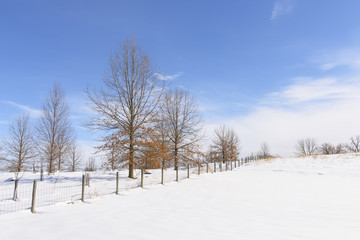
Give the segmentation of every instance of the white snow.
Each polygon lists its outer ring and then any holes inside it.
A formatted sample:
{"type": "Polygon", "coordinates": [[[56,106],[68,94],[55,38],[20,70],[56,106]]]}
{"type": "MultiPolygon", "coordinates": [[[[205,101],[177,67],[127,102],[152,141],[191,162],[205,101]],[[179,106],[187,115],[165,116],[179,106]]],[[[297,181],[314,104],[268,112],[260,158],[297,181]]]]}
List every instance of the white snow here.
{"type": "Polygon", "coordinates": [[[73,204],[64,204],[40,208],[32,215],[28,210],[8,214],[0,215],[0,239],[78,239],[129,239],[133,240],[144,239],[250,239],[338,239],[360,239],[360,156],[355,154],[279,159],[254,163],[226,172],[211,174],[202,174],[199,178],[192,174],[192,178],[166,184],[162,186],[157,184],[122,192],[119,196],[111,195],[87,200],[86,204],[77,201],[73,204]]]}

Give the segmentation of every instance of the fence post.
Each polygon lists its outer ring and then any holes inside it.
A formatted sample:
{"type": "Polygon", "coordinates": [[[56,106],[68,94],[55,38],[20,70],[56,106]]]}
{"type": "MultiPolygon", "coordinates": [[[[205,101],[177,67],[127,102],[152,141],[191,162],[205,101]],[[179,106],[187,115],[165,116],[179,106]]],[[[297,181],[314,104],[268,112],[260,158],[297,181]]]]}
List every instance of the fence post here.
{"type": "Polygon", "coordinates": [[[117,172],[116,175],[116,195],[120,194],[119,193],[119,172],[117,172]]]}
{"type": "Polygon", "coordinates": [[[42,166],[41,168],[40,175],[40,181],[43,181],[43,174],[44,170],[42,166]]]}
{"type": "Polygon", "coordinates": [[[233,163],[232,165],[233,161],[231,159],[230,163],[231,167],[231,170],[233,170],[233,163]]]}
{"type": "Polygon", "coordinates": [[[206,164],[206,172],[207,174],[209,170],[209,166],[207,162],[206,164]]]}
{"type": "Polygon", "coordinates": [[[142,167],[141,172],[141,188],[143,188],[143,182],[144,184],[143,180],[144,176],[144,171],[142,167]]]}
{"type": "Polygon", "coordinates": [[[85,176],[83,173],[82,178],[82,196],[81,199],[83,203],[85,200],[85,176]]]}
{"type": "Polygon", "coordinates": [[[188,163],[187,168],[187,178],[190,178],[190,166],[188,163]]]}
{"type": "Polygon", "coordinates": [[[164,168],[162,165],[161,172],[161,183],[163,186],[164,182],[164,168]]]}
{"type": "Polygon", "coordinates": [[[33,185],[32,199],[31,208],[31,212],[34,213],[35,213],[35,204],[36,192],[37,182],[38,181],[34,180],[33,185]]]}
{"type": "Polygon", "coordinates": [[[178,176],[178,171],[179,167],[177,165],[176,167],[176,182],[178,182],[179,181],[178,176]]]}
{"type": "Polygon", "coordinates": [[[222,162],[219,163],[220,172],[222,172],[222,162]]]}
{"type": "Polygon", "coordinates": [[[201,171],[200,167],[201,169],[200,164],[200,163],[198,163],[198,175],[200,175],[200,169],[201,171]]]}
{"type": "Polygon", "coordinates": [[[237,166],[237,160],[234,161],[235,167],[236,169],[237,166]]]}

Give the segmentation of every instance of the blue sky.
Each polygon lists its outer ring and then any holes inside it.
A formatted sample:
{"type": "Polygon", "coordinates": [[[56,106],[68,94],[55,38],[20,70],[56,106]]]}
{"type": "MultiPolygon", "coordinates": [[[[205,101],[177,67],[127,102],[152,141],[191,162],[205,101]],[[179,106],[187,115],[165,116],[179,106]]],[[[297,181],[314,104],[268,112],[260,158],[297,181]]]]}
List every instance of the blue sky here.
{"type": "Polygon", "coordinates": [[[100,85],[111,52],[126,38],[135,38],[157,66],[158,72],[167,76],[174,86],[188,89],[198,100],[203,113],[209,135],[216,126],[224,123],[236,129],[243,145],[243,153],[255,152],[263,141],[268,142],[273,153],[292,154],[297,139],[303,137],[315,137],[318,141],[343,142],[353,135],[360,134],[360,115],[358,91],[360,87],[360,28],[359,1],[292,0],[242,1],[93,1],[13,1],[0,0],[0,136],[6,137],[9,123],[22,111],[29,112],[35,122],[44,97],[55,82],[59,82],[66,91],[72,110],[72,119],[80,141],[85,145],[94,141],[93,137],[80,126],[86,120],[88,112],[85,101],[84,90],[88,84],[100,85]]]}

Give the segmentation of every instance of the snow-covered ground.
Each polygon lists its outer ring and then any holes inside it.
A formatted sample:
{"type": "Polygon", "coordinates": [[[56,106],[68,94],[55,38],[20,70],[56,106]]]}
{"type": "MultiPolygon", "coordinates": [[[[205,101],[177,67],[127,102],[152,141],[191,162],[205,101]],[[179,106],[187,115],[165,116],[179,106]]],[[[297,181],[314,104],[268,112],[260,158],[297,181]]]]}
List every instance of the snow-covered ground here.
{"type": "Polygon", "coordinates": [[[202,174],[199,178],[195,175],[178,183],[174,182],[168,183],[163,186],[156,184],[121,192],[120,196],[112,195],[90,199],[85,204],[77,201],[72,204],[62,204],[37,209],[37,214],[32,214],[27,210],[0,216],[0,239],[130,239],[134,240],[141,239],[248,239],[360,239],[360,156],[355,154],[342,155],[279,159],[254,163],[226,172],[211,174],[202,174]]]}

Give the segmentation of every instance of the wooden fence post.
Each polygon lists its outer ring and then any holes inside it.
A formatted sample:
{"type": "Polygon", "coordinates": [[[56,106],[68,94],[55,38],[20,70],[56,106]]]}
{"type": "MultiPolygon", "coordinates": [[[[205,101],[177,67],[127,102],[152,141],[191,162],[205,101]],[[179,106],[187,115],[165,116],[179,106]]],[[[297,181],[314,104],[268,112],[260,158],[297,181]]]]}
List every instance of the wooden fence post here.
{"type": "Polygon", "coordinates": [[[43,171],[44,173],[43,167],[41,167],[40,176],[40,181],[43,181],[43,171]]]}
{"type": "Polygon", "coordinates": [[[209,169],[209,165],[210,164],[206,163],[206,173],[208,173],[209,169]]]}
{"type": "Polygon", "coordinates": [[[176,182],[178,182],[179,181],[178,176],[178,171],[179,167],[177,165],[176,167],[176,182]]]}
{"type": "Polygon", "coordinates": [[[222,162],[219,163],[220,172],[222,172],[222,162]]]}
{"type": "Polygon", "coordinates": [[[163,186],[164,182],[164,168],[162,165],[161,172],[161,183],[163,186]]]}
{"type": "Polygon", "coordinates": [[[116,175],[116,195],[120,194],[119,193],[119,172],[117,172],[116,175]]]}
{"type": "Polygon", "coordinates": [[[216,173],[216,162],[214,160],[214,173],[216,173]]]}
{"type": "Polygon", "coordinates": [[[198,175],[200,175],[200,169],[201,171],[200,167],[201,169],[200,164],[200,163],[198,163],[198,175]]]}
{"type": "Polygon", "coordinates": [[[141,188],[143,188],[144,180],[144,171],[142,167],[141,172],[141,188]]]}
{"type": "Polygon", "coordinates": [[[82,196],[81,199],[83,203],[85,200],[85,175],[82,175],[82,196]]]}
{"type": "Polygon", "coordinates": [[[187,168],[187,178],[190,178],[190,166],[188,163],[187,168]]]}
{"type": "Polygon", "coordinates": [[[32,199],[31,208],[31,212],[34,213],[35,213],[35,204],[36,192],[37,182],[38,181],[34,180],[33,185],[32,199]]]}

